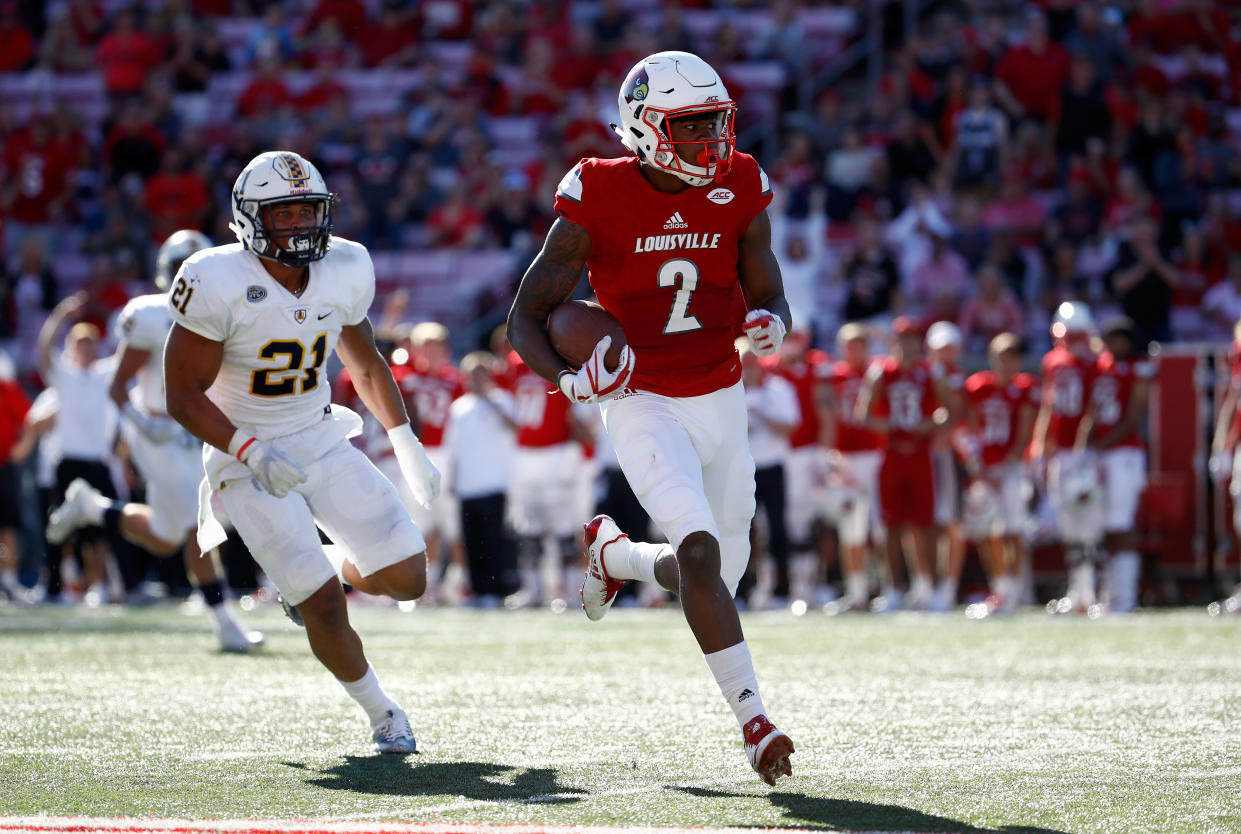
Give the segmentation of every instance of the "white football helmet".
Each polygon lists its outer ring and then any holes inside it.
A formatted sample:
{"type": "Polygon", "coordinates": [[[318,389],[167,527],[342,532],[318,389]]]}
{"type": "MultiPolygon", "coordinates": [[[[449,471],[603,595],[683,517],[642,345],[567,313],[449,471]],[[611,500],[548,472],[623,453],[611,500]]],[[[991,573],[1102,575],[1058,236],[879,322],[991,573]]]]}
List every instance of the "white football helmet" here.
{"type": "Polygon", "coordinates": [[[1055,314],[1051,328],[1051,335],[1058,339],[1064,339],[1075,336],[1093,337],[1097,331],[1090,308],[1085,303],[1074,301],[1065,301],[1060,304],[1055,314]]]}
{"type": "Polygon", "coordinates": [[[292,266],[304,266],[323,257],[328,252],[332,227],[331,211],[336,196],[328,191],[324,180],[313,164],[296,153],[284,151],[269,151],[256,156],[239,175],[232,192],[233,223],[229,224],[244,247],[258,256],[292,266]],[[262,210],[271,204],[310,202],[316,205],[317,224],[288,235],[285,247],[279,246],[263,225],[262,210]]]}
{"type": "Polygon", "coordinates": [[[193,253],[214,246],[206,235],[196,230],[184,229],[175,232],[167,238],[158,250],[154,278],[154,282],[161,291],[167,291],[182,262],[193,253]]]}
{"type": "Polygon", "coordinates": [[[634,151],[642,162],[672,174],[693,186],[704,186],[722,178],[730,169],[736,141],[734,128],[736,107],[717,72],[704,60],[688,52],[668,51],[647,56],[633,67],[622,84],[618,96],[620,125],[613,125],[625,146],[634,151]],[[710,115],[718,121],[713,141],[672,141],[668,128],[668,120],[694,115],[710,115]],[[678,146],[686,146],[684,155],[678,152],[678,146]]]}
{"type": "Polygon", "coordinates": [[[957,325],[948,321],[938,321],[931,325],[926,334],[926,345],[931,350],[939,350],[950,345],[962,346],[963,336],[957,325]]]}

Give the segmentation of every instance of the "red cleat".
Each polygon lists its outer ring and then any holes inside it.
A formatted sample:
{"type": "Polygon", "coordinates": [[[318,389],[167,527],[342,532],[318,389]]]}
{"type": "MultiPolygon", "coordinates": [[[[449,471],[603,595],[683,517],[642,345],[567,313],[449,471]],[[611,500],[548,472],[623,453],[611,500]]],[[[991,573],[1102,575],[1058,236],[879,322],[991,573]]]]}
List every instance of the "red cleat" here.
{"type": "Polygon", "coordinates": [[[792,770],[789,756],[794,752],[794,745],[790,738],[774,726],[765,715],[760,715],[745,724],[743,730],[745,751],[752,767],[768,785],[774,786],[779,776],[792,776],[792,770]]]}

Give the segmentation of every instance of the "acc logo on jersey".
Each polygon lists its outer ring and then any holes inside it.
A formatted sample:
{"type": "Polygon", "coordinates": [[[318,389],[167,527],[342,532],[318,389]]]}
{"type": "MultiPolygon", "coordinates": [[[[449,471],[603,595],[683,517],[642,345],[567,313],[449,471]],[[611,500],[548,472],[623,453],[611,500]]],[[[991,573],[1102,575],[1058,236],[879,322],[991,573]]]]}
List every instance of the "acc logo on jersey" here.
{"type": "Polygon", "coordinates": [[[266,289],[258,285],[252,285],[247,288],[246,295],[247,300],[251,303],[258,303],[265,299],[267,293],[266,289]]]}
{"type": "Polygon", "coordinates": [[[731,202],[735,196],[734,192],[726,188],[716,188],[707,195],[707,199],[714,203],[722,205],[731,202]]]}

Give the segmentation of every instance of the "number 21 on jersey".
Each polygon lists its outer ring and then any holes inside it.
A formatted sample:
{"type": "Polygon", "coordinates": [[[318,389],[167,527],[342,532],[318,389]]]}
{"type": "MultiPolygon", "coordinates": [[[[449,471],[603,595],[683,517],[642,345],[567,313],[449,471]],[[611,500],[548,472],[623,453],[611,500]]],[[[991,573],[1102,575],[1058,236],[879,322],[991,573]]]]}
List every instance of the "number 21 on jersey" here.
{"type": "Polygon", "coordinates": [[[319,370],[326,358],[326,333],[320,333],[311,345],[312,361],[302,372],[306,349],[300,340],[271,340],[260,349],[258,358],[264,360],[274,360],[278,357],[287,357],[287,364],[281,367],[253,370],[251,382],[251,394],[262,397],[280,397],[309,392],[317,387],[319,370]],[[274,380],[272,375],[279,375],[274,380]]]}
{"type": "Polygon", "coordinates": [[[182,315],[186,315],[189,302],[194,292],[194,288],[189,286],[183,277],[178,277],[174,286],[171,292],[171,303],[182,315]]]}

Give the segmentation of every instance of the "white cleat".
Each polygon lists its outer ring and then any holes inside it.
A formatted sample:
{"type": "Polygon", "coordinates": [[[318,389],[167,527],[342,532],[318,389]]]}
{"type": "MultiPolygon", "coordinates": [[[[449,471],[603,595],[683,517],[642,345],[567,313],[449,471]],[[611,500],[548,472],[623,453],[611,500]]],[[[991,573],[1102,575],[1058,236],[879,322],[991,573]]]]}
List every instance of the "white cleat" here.
{"type": "Polygon", "coordinates": [[[265,644],[265,637],[261,632],[244,630],[236,620],[230,617],[220,622],[216,621],[216,632],[220,642],[221,651],[228,653],[246,653],[265,644]]]}
{"type": "Polygon", "coordinates": [[[77,530],[92,524],[90,511],[94,505],[103,499],[101,494],[84,479],[78,478],[71,482],[67,489],[64,502],[51,513],[47,526],[46,535],[49,542],[54,545],[62,544],[77,530]]]}
{"type": "Polygon", "coordinates": [[[621,531],[612,518],[606,515],[598,515],[584,526],[584,536],[589,552],[589,562],[580,591],[583,609],[590,620],[595,621],[602,619],[607,613],[620,589],[626,584],[626,580],[615,580],[609,577],[604,566],[603,552],[606,548],[623,540],[628,543],[628,536],[621,531]]]}
{"type": "Polygon", "coordinates": [[[373,728],[373,738],[376,751],[380,753],[411,754],[416,752],[416,742],[408,719],[404,711],[399,709],[387,711],[386,719],[373,728]]]}

